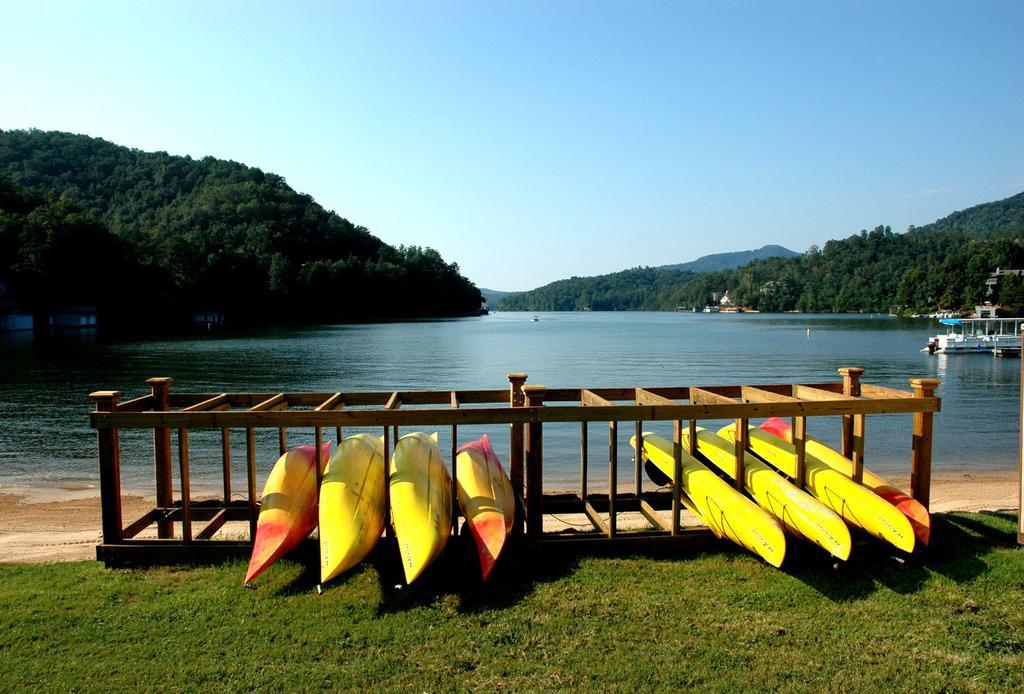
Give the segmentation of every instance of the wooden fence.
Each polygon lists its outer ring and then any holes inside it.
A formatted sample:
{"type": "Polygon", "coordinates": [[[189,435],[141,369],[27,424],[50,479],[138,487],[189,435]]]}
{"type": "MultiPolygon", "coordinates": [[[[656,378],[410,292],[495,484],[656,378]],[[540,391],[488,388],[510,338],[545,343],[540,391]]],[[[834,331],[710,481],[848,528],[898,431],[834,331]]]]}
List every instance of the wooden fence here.
{"type": "MultiPolygon", "coordinates": [[[[644,422],[673,422],[676,451],[682,451],[683,427],[689,427],[691,448],[697,442],[693,432],[700,420],[736,420],[738,480],[742,480],[748,420],[774,416],[792,418],[798,478],[803,478],[806,417],[841,417],[842,452],[854,461],[852,478],[862,478],[867,414],[913,413],[910,458],[911,495],[927,507],[929,502],[933,414],[940,409],[936,380],[914,378],[908,391],[861,383],[862,368],[841,368],[841,381],[823,383],[609,388],[550,388],[526,384],[527,374],[508,374],[509,388],[483,390],[357,392],[171,393],[171,378],[149,378],[150,393],[124,402],[119,391],[92,392],[96,407],[90,422],[98,430],[103,539],[96,556],[108,564],[205,560],[249,553],[259,510],[256,473],[256,429],[276,429],[281,453],[295,437],[312,434],[318,462],[324,429],[332,430],[340,442],[346,427],[377,427],[384,435],[386,459],[402,428],[451,427],[451,463],[454,467],[459,426],[504,425],[509,427],[508,469],[519,501],[515,532],[520,541],[645,546],[704,543],[711,537],[708,528],[681,528],[679,473],[671,489],[644,491],[640,457],[634,456],[632,489],[619,489],[617,452],[620,425],[632,423],[641,443],[644,422]],[[122,511],[120,430],[152,429],[155,506],[125,526],[122,511]],[[556,423],[580,424],[580,493],[545,494],[544,425],[556,423]],[[190,489],[189,433],[194,430],[220,431],[223,486],[221,499],[194,501],[190,489]],[[595,423],[608,428],[608,494],[591,494],[588,487],[590,432],[595,423]],[[233,501],[231,438],[237,431],[245,437],[246,499],[233,501]],[[594,527],[590,533],[545,533],[544,514],[580,513],[594,527]],[[618,515],[627,512],[641,513],[651,525],[649,530],[624,532],[618,528],[618,515]],[[218,532],[230,521],[247,522],[249,541],[217,539],[218,532]],[[172,434],[176,430],[179,497],[174,499],[172,434]],[[137,537],[155,525],[156,538],[137,537]]],[[[457,529],[457,504],[451,523],[457,529]]]]}

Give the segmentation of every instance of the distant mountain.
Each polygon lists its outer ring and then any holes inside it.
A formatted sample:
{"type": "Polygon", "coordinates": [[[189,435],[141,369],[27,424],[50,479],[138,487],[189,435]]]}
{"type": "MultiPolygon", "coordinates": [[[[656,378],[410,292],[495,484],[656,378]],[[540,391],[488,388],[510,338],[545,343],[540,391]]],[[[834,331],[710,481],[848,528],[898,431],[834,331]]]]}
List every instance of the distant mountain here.
{"type": "Polygon", "coordinates": [[[697,273],[712,272],[737,268],[754,261],[775,257],[793,257],[801,254],[778,245],[766,245],[758,249],[705,255],[689,262],[661,266],[662,268],[679,270],[697,273]]]}

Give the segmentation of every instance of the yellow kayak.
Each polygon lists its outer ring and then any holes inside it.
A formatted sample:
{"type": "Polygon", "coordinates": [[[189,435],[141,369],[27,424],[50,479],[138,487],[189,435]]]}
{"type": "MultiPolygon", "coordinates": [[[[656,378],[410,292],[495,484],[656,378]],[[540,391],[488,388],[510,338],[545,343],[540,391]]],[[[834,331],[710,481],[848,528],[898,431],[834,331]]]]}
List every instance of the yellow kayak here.
{"type": "Polygon", "coordinates": [[[390,466],[390,498],[393,524],[397,538],[403,567],[407,583],[412,583],[443,550],[450,535],[452,512],[451,477],[443,461],[437,442],[437,435],[430,436],[416,431],[401,437],[396,444],[390,466]]]}
{"type": "MultiPolygon", "coordinates": [[[[852,543],[849,529],[840,517],[825,505],[797,487],[767,465],[751,456],[745,456],[744,475],[744,487],[758,505],[782,523],[793,534],[804,537],[820,546],[837,558],[844,560],[848,559],[852,543]]],[[[697,445],[699,452],[713,464],[732,478],[736,479],[737,465],[733,443],[702,427],[697,427],[697,445]]],[[[689,432],[684,429],[683,436],[684,447],[689,445],[689,432]]]]}
{"type": "MultiPolygon", "coordinates": [[[[780,525],[773,517],[727,483],[684,450],[682,456],[682,478],[680,485],[687,505],[719,538],[726,538],[760,556],[768,563],[777,567],[781,566],[785,553],[785,535],[780,525]]],[[[643,433],[643,457],[652,463],[671,481],[674,473],[673,442],[654,433],[643,433]]],[[[631,437],[630,443],[636,450],[636,437],[631,437]]]]}
{"type": "MultiPolygon", "coordinates": [[[[930,514],[925,506],[868,469],[863,467],[863,484],[879,496],[899,509],[909,519],[918,542],[928,546],[930,535],[930,514]]],[[[806,437],[805,450],[839,472],[849,477],[853,474],[853,461],[825,444],[811,437],[806,437]]],[[[773,416],[761,424],[760,428],[788,441],[792,441],[792,434],[789,422],[773,416]]]]}
{"type": "MultiPolygon", "coordinates": [[[[311,534],[317,523],[316,493],[315,446],[306,445],[294,448],[281,455],[275,464],[264,486],[253,549],[245,580],[246,585],[269,566],[311,534]]],[[[329,441],[321,448],[321,465],[326,465],[331,447],[329,441]]]]}
{"type": "Polygon", "coordinates": [[[373,549],[385,528],[385,502],[383,438],[363,433],[345,439],[332,456],[324,472],[320,491],[319,518],[321,569],[321,584],[356,565],[373,549]]]}
{"type": "MultiPolygon", "coordinates": [[[[841,516],[844,520],[878,538],[887,541],[899,549],[909,553],[914,550],[915,536],[910,523],[900,511],[870,490],[830,467],[805,449],[805,489],[841,516]]],[[[749,446],[754,453],[791,478],[795,475],[796,454],[792,444],[763,430],[750,426],[748,430],[749,446]]],[[[734,440],[735,424],[730,424],[717,432],[728,441],[734,440]]]]}
{"type": "Polygon", "coordinates": [[[490,444],[488,436],[484,435],[478,440],[461,446],[457,455],[456,475],[458,502],[477,547],[483,578],[487,579],[513,527],[515,511],[515,498],[511,483],[490,444]]]}

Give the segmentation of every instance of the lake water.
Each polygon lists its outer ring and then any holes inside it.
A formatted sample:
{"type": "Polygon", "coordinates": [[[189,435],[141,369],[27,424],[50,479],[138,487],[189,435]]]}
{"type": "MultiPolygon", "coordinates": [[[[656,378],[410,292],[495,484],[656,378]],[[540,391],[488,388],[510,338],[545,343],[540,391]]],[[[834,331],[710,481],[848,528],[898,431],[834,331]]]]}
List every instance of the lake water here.
{"type": "MultiPolygon", "coordinates": [[[[532,314],[504,313],[469,319],[277,329],[165,339],[104,341],[94,335],[70,334],[42,340],[23,335],[0,335],[0,489],[27,484],[57,486],[91,485],[97,482],[95,433],[88,424],[92,390],[117,389],[127,398],[147,393],[146,377],[172,376],[177,391],[397,390],[412,389],[505,388],[507,372],[528,372],[530,383],[561,387],[706,385],[838,381],[837,367],[863,366],[865,382],[905,389],[910,376],[941,379],[942,412],[937,415],[933,462],[937,468],[1014,468],[1018,459],[1020,368],[1018,360],[981,355],[931,356],[919,351],[938,327],[934,322],[867,315],[612,313],[593,312],[532,314]]],[[[866,465],[882,473],[906,473],[910,463],[911,415],[868,416],[866,465]]],[[[578,480],[579,426],[545,426],[545,487],[574,488],[578,480]]],[[[152,490],[151,440],[140,432],[122,432],[122,477],[126,489],[152,490]]],[[[194,486],[214,488],[219,485],[219,434],[196,432],[191,438],[194,486]]],[[[594,424],[591,435],[591,476],[596,488],[608,476],[606,429],[594,424]]],[[[259,485],[276,458],[276,432],[263,432],[258,441],[259,485]]],[[[619,478],[627,481],[631,473],[630,424],[620,427],[619,478]]],[[[810,420],[810,433],[834,443],[838,433],[838,418],[810,420]]],[[[499,452],[507,452],[507,426],[489,430],[499,452]]],[[[234,456],[238,468],[244,459],[241,435],[234,436],[234,456]]],[[[489,429],[463,427],[459,439],[475,438],[489,429]]],[[[309,442],[310,432],[296,430],[289,443],[309,442]]],[[[240,468],[235,488],[245,489],[240,468]]],[[[449,449],[442,429],[442,451],[449,449]]]]}

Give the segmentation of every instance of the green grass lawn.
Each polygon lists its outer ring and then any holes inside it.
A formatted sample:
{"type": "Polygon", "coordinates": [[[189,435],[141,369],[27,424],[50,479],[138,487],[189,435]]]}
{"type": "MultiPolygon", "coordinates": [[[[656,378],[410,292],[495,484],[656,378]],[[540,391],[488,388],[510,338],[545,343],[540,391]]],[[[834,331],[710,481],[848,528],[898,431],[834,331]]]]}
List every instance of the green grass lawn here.
{"type": "Polygon", "coordinates": [[[819,691],[1024,691],[1024,553],[1015,546],[1015,516],[987,513],[935,516],[931,552],[902,564],[874,540],[857,544],[852,562],[836,571],[819,551],[794,543],[783,571],[723,545],[720,552],[670,558],[517,553],[505,558],[487,586],[479,584],[477,568],[460,542],[416,586],[395,591],[399,566],[386,552],[317,595],[314,556],[282,561],[260,577],[258,590],[242,589],[243,562],[208,567],[109,570],[94,562],[54,565],[0,565],[0,690],[57,689],[363,689],[411,691],[588,689],[641,691],[687,687],[740,691],[777,689],[819,691]]]}

